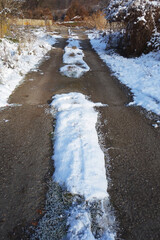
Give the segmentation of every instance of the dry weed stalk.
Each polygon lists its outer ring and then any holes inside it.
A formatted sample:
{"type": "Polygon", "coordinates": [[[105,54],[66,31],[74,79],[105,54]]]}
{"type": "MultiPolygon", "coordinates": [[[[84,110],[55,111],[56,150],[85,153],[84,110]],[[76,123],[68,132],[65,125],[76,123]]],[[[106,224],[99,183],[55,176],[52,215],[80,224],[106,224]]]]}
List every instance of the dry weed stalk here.
{"type": "Polygon", "coordinates": [[[102,30],[106,28],[107,24],[106,16],[105,16],[104,12],[100,11],[97,12],[92,15],[93,16],[85,17],[84,21],[85,20],[87,26],[90,27],[95,28],[99,30],[102,30]]]}

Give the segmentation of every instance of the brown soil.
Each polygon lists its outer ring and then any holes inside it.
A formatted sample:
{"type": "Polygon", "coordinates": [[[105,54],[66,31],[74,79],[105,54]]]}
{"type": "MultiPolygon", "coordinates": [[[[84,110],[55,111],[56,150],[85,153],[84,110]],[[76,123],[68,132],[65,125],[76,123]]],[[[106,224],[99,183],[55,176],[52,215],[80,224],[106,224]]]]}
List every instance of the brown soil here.
{"type": "Polygon", "coordinates": [[[10,102],[21,104],[23,106],[8,108],[0,112],[0,123],[1,127],[0,136],[0,178],[1,190],[0,194],[1,214],[1,235],[0,239],[26,239],[25,234],[21,235],[22,230],[21,225],[26,226],[40,217],[38,209],[43,209],[45,199],[46,187],[46,177],[50,176],[53,170],[51,158],[52,152],[51,138],[52,126],[52,117],[48,114],[49,106],[48,104],[54,94],[75,91],[83,93],[91,97],[94,102],[101,102],[109,105],[101,110],[101,121],[102,125],[101,130],[103,132],[105,148],[109,148],[110,164],[108,171],[111,179],[109,189],[112,204],[115,210],[115,216],[119,224],[118,237],[128,240],[133,239],[151,240],[152,239],[156,240],[160,239],[160,170],[160,144],[159,129],[155,129],[151,126],[151,122],[141,113],[139,108],[131,107],[126,106],[131,97],[128,90],[118,83],[116,79],[112,77],[109,70],[90,47],[89,40],[85,39],[83,32],[76,30],[82,41],[82,45],[85,55],[85,60],[92,70],[79,79],[68,78],[60,75],[59,69],[62,65],[62,59],[63,49],[66,43],[65,35],[50,53],[50,59],[45,61],[39,68],[44,74],[36,73],[29,73],[26,77],[25,81],[15,92],[10,98],[10,102]],[[13,235],[14,230],[20,225],[20,230],[13,235]],[[7,118],[9,122],[2,120],[7,118]],[[9,238],[9,232],[12,233],[9,238]]]}

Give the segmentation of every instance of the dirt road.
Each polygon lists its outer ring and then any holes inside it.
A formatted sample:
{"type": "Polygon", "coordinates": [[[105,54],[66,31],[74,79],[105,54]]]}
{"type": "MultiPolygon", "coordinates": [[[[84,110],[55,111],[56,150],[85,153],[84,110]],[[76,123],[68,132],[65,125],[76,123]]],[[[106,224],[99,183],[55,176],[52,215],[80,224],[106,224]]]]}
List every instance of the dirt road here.
{"type": "Polygon", "coordinates": [[[160,239],[160,150],[160,130],[152,127],[151,123],[138,108],[126,106],[131,97],[127,89],[120,85],[116,79],[110,76],[110,72],[92,49],[89,42],[81,31],[75,30],[81,39],[81,43],[85,56],[85,60],[92,70],[79,79],[68,78],[60,75],[59,69],[62,65],[62,58],[64,46],[66,45],[66,33],[63,34],[63,38],[56,44],[56,48],[49,53],[50,59],[44,61],[39,68],[39,72],[32,72],[27,75],[23,84],[17,89],[10,99],[10,103],[22,104],[18,106],[9,107],[0,112],[0,181],[1,189],[0,193],[1,219],[0,239],[27,239],[27,235],[23,231],[23,227],[36,224],[36,220],[41,216],[41,209],[43,211],[45,200],[45,195],[47,190],[46,183],[48,178],[52,175],[53,171],[51,156],[52,152],[51,134],[53,130],[52,125],[52,118],[49,112],[49,103],[53,94],[75,91],[83,93],[90,97],[95,102],[101,102],[109,105],[101,110],[101,130],[104,135],[104,141],[110,157],[110,167],[108,171],[111,179],[109,189],[112,204],[115,210],[116,219],[119,224],[118,237],[128,240],[133,239],[151,240],[152,239],[156,240],[160,239]]]}

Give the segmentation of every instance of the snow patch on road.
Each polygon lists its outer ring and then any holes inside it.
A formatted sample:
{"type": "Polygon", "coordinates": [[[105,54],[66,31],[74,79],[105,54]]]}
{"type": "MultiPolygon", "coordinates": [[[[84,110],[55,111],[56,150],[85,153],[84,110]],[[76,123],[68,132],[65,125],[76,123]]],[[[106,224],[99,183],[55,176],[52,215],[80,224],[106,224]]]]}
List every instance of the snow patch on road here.
{"type": "Polygon", "coordinates": [[[54,135],[54,153],[53,157],[55,170],[53,177],[54,181],[58,182],[61,186],[67,189],[72,195],[76,199],[73,203],[69,213],[68,222],[68,232],[67,239],[74,240],[80,240],[85,239],[89,240],[98,239],[108,239],[112,240],[116,238],[116,233],[112,228],[115,221],[113,215],[102,207],[104,202],[109,202],[109,196],[107,192],[108,183],[106,177],[106,172],[104,158],[104,154],[99,146],[96,126],[98,114],[94,108],[97,107],[102,107],[107,106],[100,103],[94,103],[90,101],[81,93],[71,93],[67,94],[62,94],[54,96],[51,105],[53,117],[56,118],[56,123],[54,135]],[[97,236],[97,231],[93,231],[93,222],[92,210],[96,205],[95,216],[97,223],[99,235],[97,236]],[[79,198],[84,200],[80,202],[79,198]],[[108,221],[105,221],[107,215],[108,221]],[[100,207],[96,206],[100,203],[100,207]]]}
{"type": "Polygon", "coordinates": [[[16,87],[20,84],[24,77],[26,73],[30,71],[33,68],[37,67],[44,55],[49,51],[56,42],[56,36],[47,33],[44,28],[39,28],[26,33],[25,29],[21,29],[21,37],[15,41],[18,41],[16,42],[6,38],[2,38],[0,42],[0,53],[1,57],[0,62],[0,107],[7,106],[7,101],[9,97],[16,87]]]}
{"type": "Polygon", "coordinates": [[[86,63],[83,59],[84,58],[84,54],[80,46],[80,41],[76,39],[78,38],[78,37],[72,33],[70,33],[71,35],[68,40],[68,44],[65,48],[65,52],[63,56],[63,63],[68,65],[66,65],[60,68],[60,71],[62,75],[69,77],[77,78],[81,77],[84,73],[90,70],[89,66],[86,63]]]}
{"type": "Polygon", "coordinates": [[[57,111],[56,118],[56,123],[54,145],[54,153],[53,158],[56,170],[54,175],[54,179],[62,185],[65,184],[68,191],[74,194],[79,194],[83,196],[88,200],[95,198],[102,199],[108,195],[106,191],[107,189],[107,184],[104,161],[104,155],[98,143],[98,138],[96,130],[96,126],[97,118],[98,113],[94,109],[94,107],[104,106],[100,103],[94,103],[86,99],[84,95],[79,93],[70,93],[66,94],[57,95],[53,97],[53,101],[51,105],[57,111]]]}
{"type": "Polygon", "coordinates": [[[109,34],[107,31],[106,34],[97,31],[88,33],[88,36],[93,47],[103,61],[110,67],[114,74],[122,83],[126,85],[130,88],[134,95],[134,101],[128,105],[136,105],[141,106],[149,111],[153,111],[155,113],[159,115],[160,113],[160,51],[155,52],[151,52],[145,55],[144,54],[140,57],[134,58],[126,58],[119,55],[112,50],[113,49],[106,50],[107,44],[109,47],[109,34]]]}

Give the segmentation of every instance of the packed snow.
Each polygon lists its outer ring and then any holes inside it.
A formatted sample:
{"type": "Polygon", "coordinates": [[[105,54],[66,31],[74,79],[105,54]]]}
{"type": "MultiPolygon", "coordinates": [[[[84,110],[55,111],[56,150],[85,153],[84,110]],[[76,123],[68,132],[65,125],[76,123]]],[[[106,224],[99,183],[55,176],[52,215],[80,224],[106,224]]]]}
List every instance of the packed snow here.
{"type": "Polygon", "coordinates": [[[100,103],[94,103],[88,100],[82,93],[73,93],[54,95],[51,105],[53,115],[56,119],[56,124],[54,134],[54,154],[53,156],[55,171],[52,179],[57,182],[75,197],[75,199],[70,210],[67,223],[68,225],[68,230],[67,239],[74,240],[94,240],[98,238],[95,237],[97,230],[94,234],[91,227],[92,223],[91,210],[93,208],[92,204],[96,205],[100,204],[100,208],[96,207],[96,226],[99,232],[101,232],[98,239],[114,240],[116,236],[115,232],[112,228],[115,220],[109,210],[108,212],[109,197],[107,190],[108,183],[106,178],[106,174],[104,158],[104,154],[99,146],[96,128],[98,113],[94,108],[97,107],[103,107],[107,106],[100,103]],[[107,208],[103,208],[103,201],[107,203],[107,208]]]}
{"type": "Polygon", "coordinates": [[[89,67],[83,59],[84,58],[84,54],[80,46],[80,41],[78,40],[78,36],[74,35],[75,34],[70,31],[69,32],[70,36],[67,42],[68,42],[68,44],[65,48],[65,52],[63,56],[63,63],[66,64],[66,65],[60,68],[60,71],[62,75],[69,77],[78,78],[82,76],[85,73],[91,69],[89,67]]]}
{"type": "Polygon", "coordinates": [[[129,87],[134,95],[134,101],[128,105],[136,105],[141,106],[147,110],[155,113],[159,115],[160,113],[160,51],[153,52],[147,53],[149,54],[144,54],[140,57],[134,58],[127,58],[123,57],[118,54],[112,49],[110,49],[109,44],[109,34],[107,31],[105,37],[103,32],[96,31],[88,33],[88,36],[93,47],[100,57],[111,69],[113,73],[121,82],[129,87]]]}
{"type": "Polygon", "coordinates": [[[25,74],[31,70],[31,69],[36,67],[40,62],[40,61],[44,56],[52,47],[56,42],[56,38],[60,36],[53,33],[47,33],[44,28],[39,28],[26,33],[25,29],[21,29],[21,34],[19,38],[15,41],[11,39],[7,38],[2,38],[0,42],[0,53],[1,57],[0,62],[0,107],[4,107],[8,105],[7,101],[9,97],[16,87],[21,83],[23,79],[25,74]]]}

